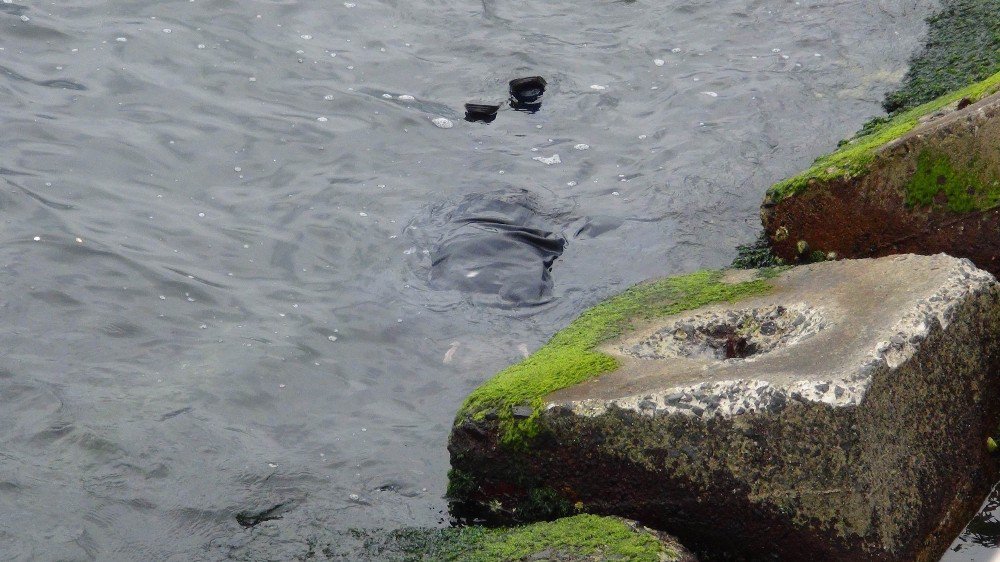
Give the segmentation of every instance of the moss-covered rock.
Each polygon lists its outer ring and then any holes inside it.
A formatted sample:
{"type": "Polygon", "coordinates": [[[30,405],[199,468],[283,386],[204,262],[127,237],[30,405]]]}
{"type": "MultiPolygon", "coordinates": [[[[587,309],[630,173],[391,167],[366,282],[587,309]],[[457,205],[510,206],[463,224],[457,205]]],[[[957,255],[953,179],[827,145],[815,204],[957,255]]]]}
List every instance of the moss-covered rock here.
{"type": "Polygon", "coordinates": [[[516,447],[537,434],[536,421],[543,403],[542,398],[551,392],[580,383],[617,368],[619,363],[615,358],[597,349],[600,344],[615,337],[632,324],[724,301],[732,302],[768,291],[767,271],[760,277],[741,282],[728,282],[720,271],[701,271],[693,274],[641,284],[588,310],[528,358],[502,371],[477,389],[467,398],[457,415],[458,420],[496,421],[501,428],[503,444],[516,447]]]}
{"type": "Polygon", "coordinates": [[[874,257],[909,252],[927,254],[942,252],[971,259],[978,266],[995,273],[1000,272],[1000,132],[1000,93],[1000,73],[984,81],[902,114],[818,161],[809,171],[774,186],[767,195],[760,214],[775,255],[791,261],[802,261],[801,245],[806,245],[812,251],[844,258],[874,257]]]}
{"type": "Polygon", "coordinates": [[[910,62],[910,67],[901,85],[887,95],[883,105],[889,115],[876,117],[867,122],[853,138],[841,142],[836,152],[819,158],[808,171],[775,185],[771,190],[770,199],[779,199],[802,190],[813,179],[821,180],[856,173],[872,159],[877,148],[905,134],[917,126],[921,119],[961,102],[974,102],[996,91],[1000,62],[1000,0],[944,0],[939,10],[928,19],[928,34],[924,47],[910,62]]]}
{"type": "Polygon", "coordinates": [[[674,287],[667,301],[628,298],[608,301],[583,314],[572,334],[596,318],[616,318],[584,347],[566,349],[559,365],[525,361],[506,388],[573,368],[573,355],[604,354],[616,362],[613,370],[532,399],[533,408],[523,411],[533,426],[524,432],[494,412],[505,403],[495,397],[484,410],[467,406],[458,417],[450,439],[453,515],[496,522],[524,521],[572,510],[633,518],[673,533],[696,552],[725,553],[757,559],[798,560],[804,551],[819,559],[866,560],[936,560],[981,502],[998,469],[985,444],[997,424],[1000,390],[994,383],[1000,358],[1000,291],[993,277],[962,260],[940,255],[826,262],[783,270],[767,279],[755,278],[753,271],[701,274],[689,294],[729,295],[739,286],[738,299],[704,298],[702,307],[679,306],[676,279],[647,284],[638,289],[674,287]]]}
{"type": "Polygon", "coordinates": [[[770,188],[767,194],[767,204],[775,204],[785,199],[813,189],[821,189],[825,183],[849,181],[871,172],[874,164],[878,163],[887,145],[913,132],[930,118],[955,111],[960,104],[964,109],[969,105],[984,99],[1000,90],[1000,72],[981,81],[954,91],[888,118],[874,122],[852,139],[844,143],[833,153],[818,158],[809,169],[791,178],[781,181],[770,188]]]}
{"type": "Polygon", "coordinates": [[[327,532],[320,536],[281,532],[281,527],[270,523],[260,526],[256,532],[265,539],[231,547],[225,554],[226,559],[252,561],[320,560],[346,562],[694,562],[694,557],[671,536],[620,518],[580,514],[558,520],[517,527],[489,528],[474,526],[443,528],[361,529],[327,532]]]}
{"type": "Polygon", "coordinates": [[[981,125],[996,116],[995,107],[971,106],[1000,90],[1000,0],[944,0],[939,10],[929,19],[926,46],[915,56],[901,86],[887,96],[884,106],[891,114],[870,120],[853,139],[843,141],[835,152],[821,157],[807,170],[771,187],[762,206],[762,219],[775,253],[785,260],[805,261],[796,246],[804,241],[816,252],[844,257],[867,257],[909,252],[927,253],[946,252],[969,258],[993,272],[1000,272],[996,249],[1000,217],[996,210],[1000,200],[1000,169],[995,131],[981,125]]]}
{"type": "Polygon", "coordinates": [[[388,532],[380,531],[354,531],[354,536],[361,544],[349,549],[328,548],[325,553],[327,559],[356,561],[360,558],[389,562],[525,562],[533,561],[564,562],[687,562],[695,560],[692,555],[670,536],[619,518],[581,514],[549,522],[537,523],[520,527],[490,528],[472,526],[443,529],[406,529],[388,532]]]}

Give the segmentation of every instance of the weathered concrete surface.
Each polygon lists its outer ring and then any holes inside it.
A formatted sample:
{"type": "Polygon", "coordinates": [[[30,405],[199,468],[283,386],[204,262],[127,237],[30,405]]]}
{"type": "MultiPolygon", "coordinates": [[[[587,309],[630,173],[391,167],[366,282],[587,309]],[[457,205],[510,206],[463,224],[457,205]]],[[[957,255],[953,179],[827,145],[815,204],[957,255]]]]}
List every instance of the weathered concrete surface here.
{"type": "Polygon", "coordinates": [[[693,549],[796,561],[805,553],[819,560],[936,560],[980,504],[998,472],[984,442],[997,425],[1000,395],[997,373],[1000,344],[1000,294],[995,278],[966,261],[943,255],[909,256],[829,262],[791,269],[772,279],[773,291],[730,305],[714,305],[640,325],[604,345],[603,350],[619,359],[617,371],[548,395],[536,437],[523,447],[504,446],[490,417],[457,419],[449,445],[452,456],[452,493],[457,514],[496,520],[517,519],[522,510],[536,512],[539,501],[630,517],[669,531],[693,549]]]}
{"type": "MultiPolygon", "coordinates": [[[[776,255],[793,263],[833,252],[840,258],[872,257],[903,253],[931,254],[941,252],[971,259],[976,265],[997,274],[1000,268],[1000,95],[994,94],[965,108],[961,99],[920,118],[917,127],[867,154],[860,152],[867,163],[841,168],[820,166],[772,188],[761,208],[762,221],[776,255]]],[[[863,136],[857,142],[867,142],[863,136]]]]}

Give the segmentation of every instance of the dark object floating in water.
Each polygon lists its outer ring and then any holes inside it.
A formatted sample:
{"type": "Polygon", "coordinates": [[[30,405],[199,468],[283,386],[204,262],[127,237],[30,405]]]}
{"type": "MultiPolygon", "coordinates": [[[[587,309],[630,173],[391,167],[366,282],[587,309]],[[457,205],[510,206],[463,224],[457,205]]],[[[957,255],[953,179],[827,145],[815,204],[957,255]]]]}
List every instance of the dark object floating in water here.
{"type": "Polygon", "coordinates": [[[541,211],[535,198],[528,192],[519,190],[471,194],[454,203],[445,203],[433,211],[429,222],[419,230],[436,233],[434,239],[422,243],[432,247],[429,279],[431,288],[461,291],[470,294],[498,296],[498,305],[508,307],[536,306],[551,300],[553,284],[551,272],[554,262],[562,253],[566,244],[556,217],[541,211]]]}
{"type": "Polygon", "coordinates": [[[236,520],[241,526],[251,528],[263,522],[268,521],[282,519],[283,515],[291,506],[292,502],[283,502],[266,509],[259,511],[246,511],[235,514],[236,520]]]}
{"type": "Polygon", "coordinates": [[[511,80],[509,84],[511,97],[510,103],[512,108],[519,111],[535,112],[539,110],[541,105],[540,99],[544,93],[547,83],[544,78],[537,76],[511,80]]]}
{"type": "Polygon", "coordinates": [[[497,113],[500,107],[499,105],[481,104],[467,103],[465,106],[465,120],[469,122],[479,122],[490,123],[496,119],[497,113]]]}
{"type": "Polygon", "coordinates": [[[547,82],[541,76],[535,76],[511,80],[509,84],[512,97],[518,101],[529,103],[535,102],[543,95],[547,82]]]}

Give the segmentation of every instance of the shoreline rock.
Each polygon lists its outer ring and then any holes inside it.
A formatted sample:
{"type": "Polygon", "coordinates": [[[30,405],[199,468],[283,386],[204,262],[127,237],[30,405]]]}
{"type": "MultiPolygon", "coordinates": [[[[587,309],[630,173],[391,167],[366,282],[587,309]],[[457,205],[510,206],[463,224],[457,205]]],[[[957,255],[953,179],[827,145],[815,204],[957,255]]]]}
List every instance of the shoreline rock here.
{"type": "Polygon", "coordinates": [[[694,556],[671,536],[624,519],[581,514],[553,521],[512,528],[457,527],[445,528],[357,529],[325,532],[320,535],[303,535],[296,529],[288,529],[276,522],[264,523],[245,544],[229,546],[225,559],[259,562],[315,559],[348,562],[678,562],[696,562],[694,556]]]}
{"type": "MultiPolygon", "coordinates": [[[[527,417],[504,417],[503,410],[518,403],[469,399],[456,421],[449,445],[452,461],[449,492],[456,515],[496,522],[551,518],[575,510],[629,517],[676,534],[688,547],[732,555],[797,560],[804,551],[819,559],[886,560],[936,560],[980,504],[998,472],[984,445],[1000,414],[1000,391],[995,383],[1000,352],[1000,290],[994,278],[963,260],[941,255],[828,262],[762,275],[754,271],[716,275],[715,283],[766,283],[740,298],[708,300],[699,306],[673,310],[674,294],[622,313],[619,328],[572,352],[583,362],[591,354],[613,358],[604,370],[550,390],[533,402],[527,417]],[[778,342],[767,351],[729,359],[676,351],[691,342],[699,324],[706,327],[700,339],[744,337],[746,346],[778,342]],[[680,338],[655,357],[629,352],[655,335],[680,338]],[[731,333],[717,329],[720,317],[739,327],[731,333]],[[786,325],[774,321],[776,306],[786,309],[786,325]],[[793,333],[794,324],[808,322],[810,329],[793,333]]],[[[547,362],[529,359],[496,378],[552,379],[547,362]]],[[[565,359],[555,375],[581,366],[565,359]]],[[[606,315],[607,301],[594,309],[606,315]]]]}
{"type": "Polygon", "coordinates": [[[768,193],[761,209],[762,222],[775,254],[791,263],[809,258],[802,253],[826,255],[831,253],[840,258],[874,257],[911,252],[925,254],[943,252],[970,259],[978,266],[995,273],[1000,272],[1000,140],[1000,93],[1000,73],[986,81],[898,116],[869,134],[855,139],[833,154],[820,158],[814,167],[800,175],[775,185],[768,193]]]}

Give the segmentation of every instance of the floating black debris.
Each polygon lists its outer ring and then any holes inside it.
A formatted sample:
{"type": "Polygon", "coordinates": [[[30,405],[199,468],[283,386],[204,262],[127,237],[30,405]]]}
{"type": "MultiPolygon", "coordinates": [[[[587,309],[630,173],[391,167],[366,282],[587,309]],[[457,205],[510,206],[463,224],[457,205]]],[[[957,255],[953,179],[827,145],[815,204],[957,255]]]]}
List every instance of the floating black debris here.
{"type": "Polygon", "coordinates": [[[521,102],[530,103],[537,101],[543,94],[547,83],[542,77],[537,76],[511,80],[509,84],[510,92],[513,98],[521,102]]]}
{"type": "Polygon", "coordinates": [[[430,209],[430,217],[411,223],[416,229],[406,229],[418,246],[429,249],[429,287],[436,290],[453,290],[487,299],[480,302],[502,307],[515,308],[537,306],[551,301],[554,284],[552,273],[555,262],[564,251],[567,241],[563,234],[564,215],[548,209],[549,205],[526,190],[504,188],[496,191],[471,193],[456,201],[444,202],[430,209]]]}
{"type": "Polygon", "coordinates": [[[515,110],[532,112],[539,111],[541,104],[540,100],[544,92],[547,84],[544,78],[538,76],[515,79],[509,82],[511,98],[511,105],[515,110]]]}
{"type": "Polygon", "coordinates": [[[240,512],[235,515],[236,520],[241,526],[250,528],[267,521],[282,519],[284,513],[289,510],[294,502],[290,501],[286,501],[275,505],[269,508],[258,511],[246,511],[240,512]]]}
{"type": "Polygon", "coordinates": [[[490,123],[495,120],[500,106],[498,105],[466,103],[465,106],[465,120],[471,122],[479,122],[490,123]]]}

